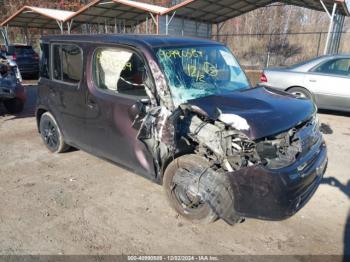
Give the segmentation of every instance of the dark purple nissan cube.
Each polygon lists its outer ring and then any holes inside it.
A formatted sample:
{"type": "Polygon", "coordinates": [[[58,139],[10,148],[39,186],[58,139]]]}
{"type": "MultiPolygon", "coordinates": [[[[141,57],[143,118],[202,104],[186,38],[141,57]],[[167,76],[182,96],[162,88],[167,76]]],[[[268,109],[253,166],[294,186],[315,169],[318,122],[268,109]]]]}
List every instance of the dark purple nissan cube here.
{"type": "Polygon", "coordinates": [[[237,223],[245,217],[273,220],[281,220],[291,216],[304,206],[317,189],[327,166],[327,149],[319,128],[315,105],[311,101],[269,88],[260,87],[252,88],[244,72],[230,50],[220,43],[202,39],[145,35],[65,35],[44,37],[41,42],[40,77],[36,115],[38,128],[44,142],[50,151],[57,153],[63,152],[71,146],[124,166],[163,185],[170,204],[179,214],[192,221],[211,222],[220,218],[231,224],[237,223]]]}

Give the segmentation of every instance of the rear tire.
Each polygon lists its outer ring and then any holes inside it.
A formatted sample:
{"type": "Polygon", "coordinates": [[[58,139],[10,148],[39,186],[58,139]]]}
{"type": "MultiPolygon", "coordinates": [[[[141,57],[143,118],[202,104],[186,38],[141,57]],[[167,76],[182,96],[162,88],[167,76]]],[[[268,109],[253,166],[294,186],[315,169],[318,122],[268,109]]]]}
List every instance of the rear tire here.
{"type": "Polygon", "coordinates": [[[69,149],[69,145],[66,144],[62,135],[62,133],[58,126],[56,121],[52,114],[48,112],[46,112],[41,116],[40,121],[39,127],[40,133],[44,143],[49,150],[54,153],[61,153],[66,151],[69,149]]]}
{"type": "Polygon", "coordinates": [[[309,99],[314,102],[313,96],[312,95],[307,89],[300,87],[293,87],[289,89],[288,88],[287,92],[301,98],[305,98],[309,99]]]}
{"type": "Polygon", "coordinates": [[[195,155],[185,155],[176,159],[169,164],[164,172],[163,185],[167,198],[171,206],[183,217],[193,222],[207,224],[211,223],[218,219],[218,217],[206,202],[202,201],[196,196],[190,193],[190,188],[194,186],[191,180],[187,180],[188,183],[175,184],[174,179],[177,175],[177,171],[180,169],[185,170],[191,174],[198,173],[203,173],[209,166],[208,161],[202,157],[195,155]]]}
{"type": "Polygon", "coordinates": [[[13,98],[15,99],[6,100],[4,101],[4,105],[8,112],[12,114],[14,114],[19,113],[23,111],[24,105],[23,101],[17,98],[13,98]]]}

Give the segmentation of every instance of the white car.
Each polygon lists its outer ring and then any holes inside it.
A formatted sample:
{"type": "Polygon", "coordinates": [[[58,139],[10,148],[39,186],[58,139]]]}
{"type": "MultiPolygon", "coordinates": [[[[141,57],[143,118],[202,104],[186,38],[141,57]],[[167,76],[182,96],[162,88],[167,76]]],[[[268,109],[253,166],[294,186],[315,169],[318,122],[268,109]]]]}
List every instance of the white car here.
{"type": "Polygon", "coordinates": [[[264,70],[261,76],[259,85],[275,88],[281,90],[286,91],[300,97],[305,97],[314,101],[319,108],[344,111],[350,112],[350,55],[333,55],[331,56],[324,56],[315,58],[293,66],[285,68],[269,68],[264,70]]]}

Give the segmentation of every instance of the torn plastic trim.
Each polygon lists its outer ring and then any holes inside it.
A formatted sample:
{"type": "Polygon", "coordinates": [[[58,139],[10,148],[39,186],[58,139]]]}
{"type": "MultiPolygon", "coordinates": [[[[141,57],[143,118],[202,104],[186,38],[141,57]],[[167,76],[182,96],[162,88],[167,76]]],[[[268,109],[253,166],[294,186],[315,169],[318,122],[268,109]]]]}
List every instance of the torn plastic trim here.
{"type": "Polygon", "coordinates": [[[160,69],[157,63],[152,59],[150,59],[149,62],[149,66],[151,70],[154,80],[156,87],[157,92],[156,92],[160,100],[158,105],[163,106],[165,106],[169,111],[173,111],[175,109],[170,90],[165,79],[164,75],[160,69]]]}
{"type": "Polygon", "coordinates": [[[137,137],[137,139],[144,143],[146,147],[152,155],[157,177],[160,178],[163,169],[163,165],[170,156],[174,156],[176,151],[175,140],[175,132],[176,120],[172,119],[177,116],[177,111],[171,112],[166,107],[162,106],[156,106],[147,108],[145,113],[139,116],[135,119],[134,123],[138,123],[139,127],[139,131],[137,137]]]}

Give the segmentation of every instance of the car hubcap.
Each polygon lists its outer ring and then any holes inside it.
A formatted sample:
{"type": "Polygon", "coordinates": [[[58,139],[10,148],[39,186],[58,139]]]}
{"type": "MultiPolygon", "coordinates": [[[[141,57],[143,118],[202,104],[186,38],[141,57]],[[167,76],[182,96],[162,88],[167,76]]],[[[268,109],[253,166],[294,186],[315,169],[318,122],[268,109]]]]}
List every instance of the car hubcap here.
{"type": "Polygon", "coordinates": [[[307,98],[307,96],[302,92],[294,91],[296,92],[292,92],[292,94],[298,97],[303,98],[307,98]]]}
{"type": "Polygon", "coordinates": [[[58,144],[58,140],[57,131],[55,127],[50,121],[46,121],[44,126],[43,133],[43,137],[45,142],[48,146],[49,147],[53,149],[57,147],[58,144]]]}
{"type": "Polygon", "coordinates": [[[204,205],[202,198],[199,193],[199,187],[198,182],[195,176],[188,170],[187,170],[181,168],[177,170],[177,171],[173,179],[172,190],[173,194],[178,202],[182,207],[185,211],[189,212],[195,210],[193,209],[198,209],[204,205]]]}

